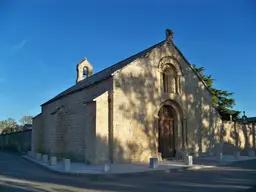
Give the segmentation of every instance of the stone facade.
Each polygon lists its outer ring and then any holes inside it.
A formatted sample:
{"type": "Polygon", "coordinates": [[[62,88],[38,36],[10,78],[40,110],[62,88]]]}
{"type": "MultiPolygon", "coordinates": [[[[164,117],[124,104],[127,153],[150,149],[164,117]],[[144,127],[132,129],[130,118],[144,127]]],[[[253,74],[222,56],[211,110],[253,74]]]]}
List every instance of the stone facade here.
{"type": "MultiPolygon", "coordinates": [[[[107,78],[101,81],[46,103],[42,105],[42,110],[41,114],[35,117],[33,122],[32,147],[33,151],[38,151],[60,157],[67,157],[80,161],[84,161],[90,163],[102,163],[108,161],[114,162],[148,161],[149,157],[158,156],[159,148],[158,134],[159,132],[159,111],[162,106],[169,106],[174,110],[175,114],[174,121],[175,149],[178,153],[187,148],[194,155],[213,151],[215,143],[215,133],[221,122],[218,114],[212,106],[212,94],[211,92],[182,54],[172,42],[172,38],[168,38],[164,42],[152,48],[148,51],[143,52],[143,56],[134,59],[136,55],[128,59],[133,59],[133,60],[116,70],[107,78]],[[166,66],[172,67],[177,74],[174,79],[176,92],[172,93],[164,92],[164,80],[163,73],[166,66]]],[[[80,86],[83,81],[89,81],[94,75],[81,81],[81,74],[78,70],[79,80],[76,86],[80,86]]]]}
{"type": "MultiPolygon", "coordinates": [[[[147,57],[138,60],[126,67],[120,70],[114,77],[114,92],[113,96],[114,106],[113,110],[114,118],[114,137],[117,142],[117,146],[121,145],[122,152],[118,151],[114,152],[117,161],[129,160],[136,161],[148,161],[149,156],[155,156],[157,152],[158,122],[158,112],[161,106],[165,104],[173,106],[180,115],[178,123],[176,126],[177,132],[176,139],[176,143],[178,150],[182,150],[182,128],[187,131],[184,134],[184,144],[188,149],[196,154],[212,151],[214,147],[214,131],[221,122],[219,116],[212,107],[212,97],[211,93],[198,77],[189,64],[172,45],[166,43],[165,45],[151,52],[147,57]],[[164,93],[162,85],[161,72],[158,64],[165,59],[166,65],[175,60],[174,65],[180,67],[182,72],[180,79],[181,86],[180,94],[164,93]]],[[[118,149],[121,147],[115,147],[118,149]]]]}

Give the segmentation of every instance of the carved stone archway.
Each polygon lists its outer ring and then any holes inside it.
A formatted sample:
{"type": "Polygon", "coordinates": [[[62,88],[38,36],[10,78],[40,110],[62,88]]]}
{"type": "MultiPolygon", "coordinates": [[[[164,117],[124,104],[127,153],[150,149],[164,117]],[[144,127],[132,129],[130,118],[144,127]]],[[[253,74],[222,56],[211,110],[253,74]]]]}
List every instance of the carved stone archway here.
{"type": "Polygon", "coordinates": [[[167,57],[163,57],[159,62],[158,67],[160,73],[160,77],[161,89],[163,89],[163,75],[162,75],[164,71],[167,66],[173,66],[175,69],[177,73],[176,79],[177,85],[177,93],[180,94],[181,94],[181,77],[183,76],[183,72],[182,71],[179,63],[174,57],[168,56],[167,57]]]}
{"type": "Polygon", "coordinates": [[[177,74],[181,76],[183,74],[179,63],[176,59],[170,56],[165,56],[167,57],[162,57],[164,58],[160,59],[158,67],[160,70],[161,71],[163,71],[165,65],[169,64],[174,66],[177,72],[177,74]]]}
{"type": "MultiPolygon", "coordinates": [[[[157,109],[157,116],[156,114],[157,126],[158,136],[157,140],[159,141],[159,130],[161,128],[163,121],[161,123],[161,118],[162,120],[163,118],[160,113],[163,107],[167,107],[168,108],[172,111],[172,115],[168,115],[170,119],[168,120],[172,120],[173,118],[174,141],[175,143],[173,144],[175,149],[176,154],[186,148],[186,134],[185,119],[183,111],[181,107],[176,101],[172,100],[167,100],[161,104],[157,109]]],[[[160,151],[159,150],[159,142],[157,146],[158,152],[162,152],[160,151]]],[[[173,126],[171,125],[166,125],[169,126],[173,126]]]]}

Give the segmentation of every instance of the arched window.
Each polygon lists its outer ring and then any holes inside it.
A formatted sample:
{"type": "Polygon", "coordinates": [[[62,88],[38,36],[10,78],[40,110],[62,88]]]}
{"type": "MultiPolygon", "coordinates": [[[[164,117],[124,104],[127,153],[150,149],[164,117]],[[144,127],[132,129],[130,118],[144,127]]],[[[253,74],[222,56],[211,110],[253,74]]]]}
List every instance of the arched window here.
{"type": "Polygon", "coordinates": [[[168,65],[163,71],[163,86],[164,92],[172,93],[176,93],[177,91],[177,73],[175,67],[171,65],[168,65]]]}

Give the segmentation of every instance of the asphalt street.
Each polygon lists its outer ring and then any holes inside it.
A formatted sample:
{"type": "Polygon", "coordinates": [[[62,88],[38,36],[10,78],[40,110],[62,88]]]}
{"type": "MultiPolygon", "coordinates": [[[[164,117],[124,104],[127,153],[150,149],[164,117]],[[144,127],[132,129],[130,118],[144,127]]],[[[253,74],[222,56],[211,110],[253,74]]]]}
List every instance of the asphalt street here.
{"type": "Polygon", "coordinates": [[[76,176],[57,174],[44,169],[39,166],[24,159],[19,154],[8,153],[0,151],[0,192],[30,192],[34,191],[41,192],[72,192],[89,191],[93,192],[104,191],[113,192],[136,191],[157,191],[192,192],[210,192],[215,191],[222,192],[237,191],[256,192],[256,160],[251,160],[240,162],[227,166],[221,166],[216,168],[195,170],[141,173],[126,175],[110,175],[106,176],[102,175],[98,176],[96,175],[76,176]]]}

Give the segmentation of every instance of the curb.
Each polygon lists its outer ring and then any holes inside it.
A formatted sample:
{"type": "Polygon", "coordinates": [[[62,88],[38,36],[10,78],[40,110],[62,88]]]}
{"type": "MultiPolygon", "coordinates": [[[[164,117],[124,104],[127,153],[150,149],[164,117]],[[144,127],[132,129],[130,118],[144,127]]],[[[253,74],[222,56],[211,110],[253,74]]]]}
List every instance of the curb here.
{"type": "MultiPolygon", "coordinates": [[[[140,172],[126,173],[105,173],[82,173],[66,172],[64,171],[51,169],[51,168],[40,163],[39,163],[32,159],[28,157],[23,155],[22,157],[23,159],[33,163],[38,166],[53,173],[59,174],[62,175],[79,176],[118,176],[122,175],[123,176],[136,176],[148,174],[159,173],[160,173],[179,172],[188,170],[192,170],[194,166],[190,167],[184,167],[174,168],[176,169],[171,168],[163,170],[153,170],[140,172]]],[[[203,166],[202,168],[204,168],[203,166]]]]}
{"type": "Polygon", "coordinates": [[[23,155],[22,157],[23,159],[32,163],[44,169],[54,173],[61,174],[73,174],[71,173],[57,170],[54,170],[47,166],[42,165],[42,164],[35,161],[34,160],[23,155]]]}
{"type": "Polygon", "coordinates": [[[227,162],[219,163],[216,165],[195,165],[187,167],[183,167],[175,168],[176,169],[171,168],[163,170],[152,170],[139,172],[125,173],[113,173],[109,172],[97,173],[83,173],[67,172],[60,170],[55,170],[30,158],[24,155],[23,154],[22,158],[28,161],[33,163],[38,166],[53,173],[59,174],[61,175],[80,176],[94,176],[96,177],[101,176],[105,177],[118,176],[122,175],[123,176],[136,176],[159,173],[181,172],[184,171],[193,171],[203,169],[209,169],[224,166],[231,165],[236,162],[227,162]]]}

